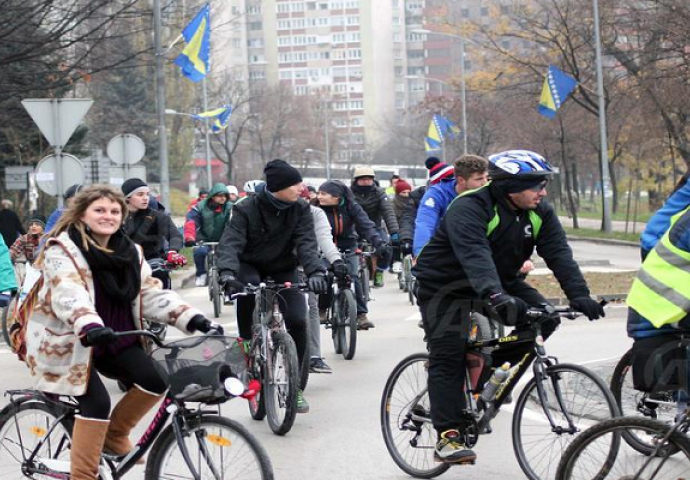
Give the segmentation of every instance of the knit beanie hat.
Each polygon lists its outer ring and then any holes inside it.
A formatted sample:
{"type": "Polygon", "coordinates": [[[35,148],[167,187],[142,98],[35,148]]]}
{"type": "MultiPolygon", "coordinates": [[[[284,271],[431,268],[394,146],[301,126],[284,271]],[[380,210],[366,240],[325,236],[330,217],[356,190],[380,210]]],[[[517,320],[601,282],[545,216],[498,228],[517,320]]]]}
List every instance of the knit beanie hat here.
{"type": "Polygon", "coordinates": [[[403,179],[399,179],[397,183],[395,185],[395,193],[399,195],[402,192],[408,190],[412,190],[412,188],[410,184],[404,180],[403,179]]]}
{"type": "Polygon", "coordinates": [[[40,224],[44,229],[46,225],[46,219],[44,216],[36,214],[36,215],[31,216],[29,220],[28,221],[27,225],[36,224],[40,224]]]}
{"type": "Polygon", "coordinates": [[[266,178],[266,184],[268,191],[274,193],[303,182],[303,180],[299,171],[284,161],[279,159],[275,159],[267,163],[266,167],[264,169],[264,174],[266,178]]]}
{"type": "Polygon", "coordinates": [[[436,157],[428,157],[424,164],[429,171],[429,181],[430,185],[435,185],[444,180],[453,178],[454,171],[453,167],[443,162],[436,157]]]}
{"type": "Polygon", "coordinates": [[[121,188],[126,198],[130,197],[139,191],[144,189],[148,189],[148,185],[142,180],[138,178],[132,178],[127,180],[123,183],[121,188]]]}

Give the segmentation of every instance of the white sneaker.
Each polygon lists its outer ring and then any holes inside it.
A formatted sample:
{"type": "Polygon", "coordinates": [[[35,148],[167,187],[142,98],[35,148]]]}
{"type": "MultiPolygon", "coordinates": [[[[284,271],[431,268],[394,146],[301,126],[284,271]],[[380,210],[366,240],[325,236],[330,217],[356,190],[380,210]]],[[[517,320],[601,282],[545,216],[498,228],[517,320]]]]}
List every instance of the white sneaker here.
{"type": "Polygon", "coordinates": [[[201,274],[203,275],[196,276],[195,283],[196,286],[202,287],[206,285],[207,278],[207,274],[201,274]]]}
{"type": "Polygon", "coordinates": [[[391,269],[393,273],[398,273],[402,272],[402,263],[400,262],[394,262],[391,269]]]}

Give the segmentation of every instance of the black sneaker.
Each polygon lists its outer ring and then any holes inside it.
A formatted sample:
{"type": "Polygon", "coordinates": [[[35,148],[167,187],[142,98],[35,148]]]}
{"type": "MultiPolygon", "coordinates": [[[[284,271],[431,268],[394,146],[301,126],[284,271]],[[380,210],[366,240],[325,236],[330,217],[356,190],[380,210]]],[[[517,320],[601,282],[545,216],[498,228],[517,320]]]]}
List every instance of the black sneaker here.
{"type": "Polygon", "coordinates": [[[475,453],[471,450],[465,448],[458,430],[446,430],[441,435],[441,437],[435,447],[435,460],[445,463],[468,464],[474,464],[477,458],[475,453]]]}
{"type": "Polygon", "coordinates": [[[328,374],[332,373],[332,369],[325,362],[322,358],[315,357],[310,359],[309,369],[311,373],[323,373],[328,374]]]}

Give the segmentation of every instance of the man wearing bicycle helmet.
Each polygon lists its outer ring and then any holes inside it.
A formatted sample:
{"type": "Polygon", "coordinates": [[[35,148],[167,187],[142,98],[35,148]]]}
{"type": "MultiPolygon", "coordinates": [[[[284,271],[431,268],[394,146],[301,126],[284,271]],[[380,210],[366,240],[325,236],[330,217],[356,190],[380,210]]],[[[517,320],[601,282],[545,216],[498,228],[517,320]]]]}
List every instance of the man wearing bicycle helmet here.
{"type": "MultiPolygon", "coordinates": [[[[465,374],[465,350],[470,324],[469,311],[488,307],[493,317],[502,323],[512,326],[521,324],[527,308],[545,303],[545,298],[523,280],[519,271],[535,249],[554,273],[573,308],[594,319],[604,316],[603,307],[591,298],[586,282],[573,256],[562,227],[553,209],[545,200],[547,184],[555,171],[543,157],[531,151],[512,150],[489,156],[489,174],[492,181],[483,187],[458,196],[448,208],[432,238],[422,250],[413,271],[417,279],[417,297],[428,340],[429,356],[429,390],[433,424],[439,435],[435,451],[438,460],[450,463],[474,462],[476,455],[463,444],[465,398],[457,393],[463,389],[465,374]]],[[[552,324],[545,329],[545,337],[557,326],[552,324]]]]}

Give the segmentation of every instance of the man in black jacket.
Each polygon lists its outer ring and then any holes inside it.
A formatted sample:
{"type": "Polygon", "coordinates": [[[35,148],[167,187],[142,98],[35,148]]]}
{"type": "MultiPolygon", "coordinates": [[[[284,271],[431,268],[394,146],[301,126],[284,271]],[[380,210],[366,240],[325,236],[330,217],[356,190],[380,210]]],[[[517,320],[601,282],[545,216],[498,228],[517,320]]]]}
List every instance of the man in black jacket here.
{"type": "MultiPolygon", "coordinates": [[[[266,184],[259,189],[257,194],[234,205],[230,220],[222,235],[218,248],[218,264],[221,282],[229,293],[241,291],[247,283],[256,285],[268,277],[279,283],[287,282],[298,283],[298,265],[302,266],[307,277],[310,289],[317,294],[325,293],[328,288],[325,276],[326,271],[319,257],[313,219],[309,204],[299,198],[303,188],[300,172],[282,160],[276,159],[268,163],[264,170],[266,184]]],[[[280,293],[285,301],[281,306],[288,331],[294,340],[297,348],[300,365],[304,362],[307,349],[307,304],[303,294],[291,288],[280,293]]],[[[251,338],[252,315],[254,307],[254,297],[248,296],[237,299],[237,316],[240,336],[245,339],[251,338]]],[[[309,406],[300,390],[298,394],[298,413],[308,413],[309,406]]]]}
{"type": "MultiPolygon", "coordinates": [[[[437,458],[444,462],[473,462],[477,455],[465,448],[462,438],[464,397],[457,394],[463,389],[465,348],[470,325],[469,311],[487,306],[494,317],[506,325],[521,325],[527,308],[545,303],[544,297],[521,278],[519,270],[535,249],[554,273],[574,308],[593,320],[604,315],[603,308],[589,296],[589,289],[567,243],[566,236],[554,210],[543,200],[553,169],[541,156],[532,152],[519,150],[499,153],[491,157],[489,169],[492,183],[457,197],[449,207],[432,239],[422,250],[413,271],[417,279],[417,297],[428,340],[429,356],[429,390],[433,423],[440,436],[435,450],[437,458]]],[[[558,324],[554,323],[544,330],[545,337],[552,332],[558,324]]]]}
{"type": "MultiPolygon", "coordinates": [[[[185,257],[177,253],[183,246],[182,235],[172,221],[170,216],[159,210],[150,207],[150,189],[144,181],[138,178],[133,178],[125,181],[121,187],[128,205],[128,213],[123,225],[123,229],[126,235],[136,243],[142,246],[145,260],[163,259],[170,264],[182,266],[187,263],[185,257]]],[[[170,288],[170,279],[169,274],[166,270],[155,269],[152,276],[162,280],[164,288],[170,288]]]]}
{"type": "MultiPolygon", "coordinates": [[[[342,255],[348,266],[349,274],[354,281],[357,304],[357,315],[358,329],[367,330],[375,327],[374,323],[367,317],[368,311],[367,301],[364,297],[358,274],[359,263],[358,258],[354,253],[357,247],[358,238],[364,238],[376,248],[380,247],[382,241],[374,225],[362,208],[355,200],[350,189],[340,181],[332,180],[324,183],[319,187],[318,198],[320,207],[325,213],[330,224],[334,242],[340,251],[344,253],[350,251],[350,255],[342,255]]],[[[327,308],[330,301],[323,294],[320,299],[320,308],[327,308]]]]}
{"type": "Polygon", "coordinates": [[[17,214],[12,209],[12,202],[4,198],[1,203],[0,212],[0,234],[3,238],[5,243],[9,248],[20,235],[24,235],[26,232],[17,214]]]}
{"type": "MultiPolygon", "coordinates": [[[[397,244],[399,240],[399,226],[392,206],[384,190],[375,183],[375,173],[372,167],[360,167],[355,169],[351,189],[357,202],[365,211],[375,226],[384,243],[388,243],[390,233],[390,240],[393,244],[397,244]],[[383,227],[381,220],[385,221],[388,233],[383,227]]],[[[374,278],[374,286],[381,288],[384,284],[383,272],[388,269],[392,256],[392,250],[387,246],[377,250],[377,263],[374,278]]]]}

